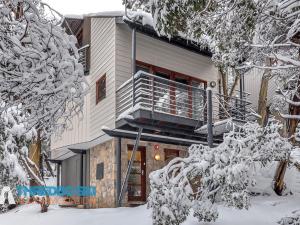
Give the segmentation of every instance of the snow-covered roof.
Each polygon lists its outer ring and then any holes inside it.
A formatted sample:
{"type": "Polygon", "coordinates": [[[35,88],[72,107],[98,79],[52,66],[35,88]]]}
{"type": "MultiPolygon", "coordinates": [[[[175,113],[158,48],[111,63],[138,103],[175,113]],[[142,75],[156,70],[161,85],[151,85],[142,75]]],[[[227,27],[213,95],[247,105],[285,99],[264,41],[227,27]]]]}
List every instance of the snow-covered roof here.
{"type": "Polygon", "coordinates": [[[63,16],[67,19],[84,19],[86,17],[121,17],[125,15],[124,11],[105,11],[101,12],[94,13],[82,14],[71,14],[65,15],[63,16]]]}
{"type": "Polygon", "coordinates": [[[160,39],[169,43],[174,44],[193,51],[204,55],[211,56],[211,54],[209,50],[205,48],[201,48],[196,40],[193,40],[187,37],[183,34],[180,34],[176,37],[172,37],[172,38],[159,35],[155,30],[154,25],[153,18],[151,14],[143,11],[132,11],[128,10],[126,16],[124,11],[108,11],[93,13],[78,15],[65,15],[65,19],[71,21],[69,22],[77,23],[78,20],[82,20],[87,17],[122,17],[124,22],[131,26],[135,26],[138,31],[151,36],[155,36],[160,39]]]}

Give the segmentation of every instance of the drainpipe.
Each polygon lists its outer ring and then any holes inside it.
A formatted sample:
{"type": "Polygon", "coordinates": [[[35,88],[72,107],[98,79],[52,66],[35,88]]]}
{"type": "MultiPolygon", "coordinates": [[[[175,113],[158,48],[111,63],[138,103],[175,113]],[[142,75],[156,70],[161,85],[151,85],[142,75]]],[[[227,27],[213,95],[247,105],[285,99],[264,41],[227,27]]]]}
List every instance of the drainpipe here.
{"type": "Polygon", "coordinates": [[[135,104],[135,81],[134,76],[136,72],[136,30],[134,27],[132,30],[132,60],[131,58],[132,62],[132,91],[133,103],[132,105],[134,108],[135,104]]]}
{"type": "MultiPolygon", "coordinates": [[[[136,72],[136,30],[133,26],[132,31],[132,55],[131,59],[132,63],[131,70],[132,68],[132,95],[133,99],[132,104],[133,102],[132,107],[134,107],[135,103],[135,87],[134,76],[136,72]]],[[[127,7],[127,0],[125,0],[125,17],[130,21],[133,19],[128,16],[127,7]]]]}

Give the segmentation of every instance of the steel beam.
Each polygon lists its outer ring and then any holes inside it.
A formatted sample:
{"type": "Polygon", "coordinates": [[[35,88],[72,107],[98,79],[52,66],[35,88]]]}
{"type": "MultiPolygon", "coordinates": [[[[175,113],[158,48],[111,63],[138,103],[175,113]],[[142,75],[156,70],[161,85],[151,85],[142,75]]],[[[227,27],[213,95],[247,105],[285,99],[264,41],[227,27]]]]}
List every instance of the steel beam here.
{"type": "Polygon", "coordinates": [[[135,158],[135,154],[138,148],[141,136],[143,129],[144,128],[139,128],[139,130],[132,153],[128,166],[125,178],[122,185],[119,198],[118,201],[118,207],[122,206],[122,202],[124,194],[127,189],[128,185],[128,181],[129,175],[131,171],[133,162],[135,158]]]}
{"type": "Polygon", "coordinates": [[[209,88],[207,88],[207,132],[208,130],[207,138],[208,146],[212,148],[213,146],[213,122],[212,120],[213,116],[212,99],[212,90],[209,88]]]}

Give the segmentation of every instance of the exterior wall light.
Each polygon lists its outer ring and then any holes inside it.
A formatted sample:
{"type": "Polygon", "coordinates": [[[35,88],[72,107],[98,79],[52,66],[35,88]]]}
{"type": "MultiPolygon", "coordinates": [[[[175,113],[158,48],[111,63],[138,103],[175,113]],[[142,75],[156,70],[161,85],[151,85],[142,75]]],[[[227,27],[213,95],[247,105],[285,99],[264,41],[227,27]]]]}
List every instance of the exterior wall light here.
{"type": "Polygon", "coordinates": [[[155,160],[158,161],[162,158],[161,157],[159,153],[156,153],[154,157],[155,160]]]}
{"type": "Polygon", "coordinates": [[[210,87],[212,88],[216,87],[216,82],[215,81],[211,81],[209,84],[210,87]]]}

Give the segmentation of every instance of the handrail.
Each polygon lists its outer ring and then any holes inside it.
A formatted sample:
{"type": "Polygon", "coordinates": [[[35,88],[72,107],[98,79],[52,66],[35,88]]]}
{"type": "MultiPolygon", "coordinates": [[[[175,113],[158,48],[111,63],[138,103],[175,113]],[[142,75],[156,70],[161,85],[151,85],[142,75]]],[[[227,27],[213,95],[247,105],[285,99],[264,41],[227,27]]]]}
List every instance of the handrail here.
{"type": "MultiPolygon", "coordinates": [[[[175,81],[166,79],[144,71],[138,71],[135,75],[119,87],[116,92],[117,97],[116,102],[117,117],[124,113],[130,113],[137,108],[132,105],[133,102],[144,110],[174,115],[175,116],[189,118],[196,120],[206,120],[206,92],[203,88],[180,83],[175,81]],[[134,79],[135,94],[132,93],[132,79],[134,79]]],[[[234,96],[227,98],[220,94],[213,94],[219,98],[220,102],[215,102],[213,109],[215,119],[221,119],[226,116],[224,110],[219,105],[221,101],[224,104],[228,114],[239,119],[244,119],[249,113],[249,106],[251,103],[247,100],[247,96],[244,95],[240,98],[234,96]]]]}

